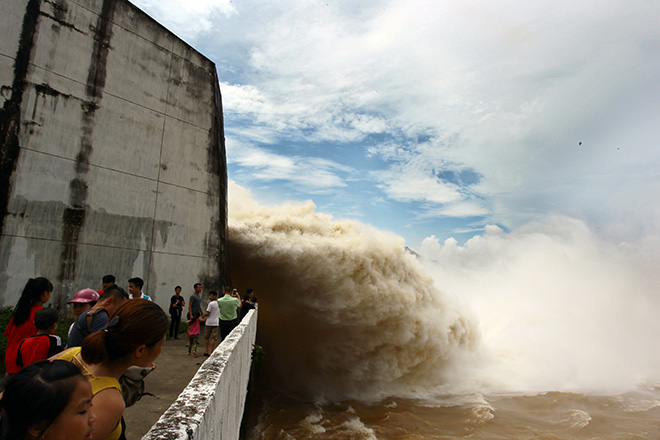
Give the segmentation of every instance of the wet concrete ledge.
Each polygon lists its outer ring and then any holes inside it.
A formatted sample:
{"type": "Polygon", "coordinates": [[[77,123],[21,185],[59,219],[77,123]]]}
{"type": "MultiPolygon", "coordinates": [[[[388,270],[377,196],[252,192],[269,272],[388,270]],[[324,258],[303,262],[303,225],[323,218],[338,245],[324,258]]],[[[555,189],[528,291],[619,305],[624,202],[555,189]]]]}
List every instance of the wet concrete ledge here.
{"type": "Polygon", "coordinates": [[[252,310],[201,366],[189,384],[143,438],[143,440],[169,439],[202,440],[216,439],[229,440],[238,439],[244,409],[250,371],[252,349],[256,339],[257,321],[257,310],[252,310]]]}

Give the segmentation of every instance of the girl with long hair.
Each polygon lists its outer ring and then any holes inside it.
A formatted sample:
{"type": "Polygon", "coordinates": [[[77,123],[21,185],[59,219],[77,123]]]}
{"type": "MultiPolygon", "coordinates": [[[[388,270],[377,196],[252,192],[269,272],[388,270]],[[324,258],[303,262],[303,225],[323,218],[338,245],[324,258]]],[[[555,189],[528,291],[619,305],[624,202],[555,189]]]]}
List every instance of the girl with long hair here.
{"type": "Polygon", "coordinates": [[[48,279],[41,277],[31,278],[26,284],[4,333],[7,339],[7,345],[5,357],[6,370],[7,374],[15,374],[22,368],[16,364],[16,359],[18,348],[22,340],[28,337],[36,335],[37,329],[34,323],[34,315],[38,309],[43,308],[43,304],[49,301],[53,289],[53,285],[48,279]]]}

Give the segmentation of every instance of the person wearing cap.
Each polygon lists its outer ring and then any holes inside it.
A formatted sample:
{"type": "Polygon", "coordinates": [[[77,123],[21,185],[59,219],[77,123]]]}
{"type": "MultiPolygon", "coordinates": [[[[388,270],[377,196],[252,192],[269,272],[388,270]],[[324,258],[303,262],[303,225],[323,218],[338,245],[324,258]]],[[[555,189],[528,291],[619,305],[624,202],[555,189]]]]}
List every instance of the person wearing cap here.
{"type": "MultiPolygon", "coordinates": [[[[98,300],[100,295],[94,290],[90,288],[80,289],[74,296],[73,299],[67,302],[67,304],[73,304],[73,312],[75,316],[75,319],[78,319],[81,314],[90,309],[95,305],[98,300]]],[[[73,327],[74,323],[72,323],[67,334],[70,335],[73,327]]]]}
{"type": "Polygon", "coordinates": [[[123,304],[128,298],[128,294],[120,286],[113,285],[104,290],[104,293],[100,296],[96,305],[90,309],[84,312],[75,320],[67,341],[68,348],[81,346],[82,341],[89,335],[104,329],[109,320],[109,316],[123,304]]]}

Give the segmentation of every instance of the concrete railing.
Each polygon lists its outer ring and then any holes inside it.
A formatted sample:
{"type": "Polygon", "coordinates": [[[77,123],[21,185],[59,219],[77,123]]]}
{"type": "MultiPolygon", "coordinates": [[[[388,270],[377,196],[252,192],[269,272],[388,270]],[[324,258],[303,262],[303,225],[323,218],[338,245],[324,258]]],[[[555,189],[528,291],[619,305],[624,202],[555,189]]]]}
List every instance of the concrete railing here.
{"type": "Polygon", "coordinates": [[[237,440],[243,414],[251,364],[251,354],[256,337],[257,325],[257,310],[252,310],[219,346],[201,366],[191,381],[171,406],[141,440],[171,439],[184,440],[205,440],[210,439],[237,440]]]}

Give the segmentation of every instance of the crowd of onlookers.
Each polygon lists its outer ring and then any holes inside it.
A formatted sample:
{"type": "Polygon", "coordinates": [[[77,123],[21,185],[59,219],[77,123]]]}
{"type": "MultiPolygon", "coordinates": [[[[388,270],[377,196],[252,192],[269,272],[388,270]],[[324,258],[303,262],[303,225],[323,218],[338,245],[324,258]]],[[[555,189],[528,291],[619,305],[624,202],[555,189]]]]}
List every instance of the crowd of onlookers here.
{"type": "Polygon", "coordinates": [[[58,311],[43,306],[49,301],[54,286],[47,278],[38,277],[27,282],[5,330],[7,345],[5,356],[6,373],[0,407],[0,439],[96,439],[117,440],[125,438],[124,409],[134,403],[144,389],[143,379],[154,367],[168,334],[170,340],[178,339],[181,320],[185,312],[187,327],[187,353],[197,357],[200,332],[204,334],[206,356],[211,355],[217,342],[224,340],[247,312],[255,308],[257,300],[252,289],[248,289],[243,300],[236,289],[224,286],[222,297],[215,291],[209,291],[207,306],[202,310],[202,285],[197,282],[187,304],[181,294],[181,287],[177,286],[170,302],[170,320],[162,309],[142,291],[145,282],[139,278],[130,278],[129,293],[117,285],[114,276],[108,275],[102,278],[102,289],[98,291],[89,288],[78,291],[70,301],[75,318],[68,331],[66,348],[59,336],[54,334],[58,323],[58,311]]]}
{"type": "MultiPolygon", "coordinates": [[[[223,288],[223,295],[219,297],[218,292],[210,290],[208,304],[203,312],[201,297],[202,287],[201,283],[195,283],[193,293],[189,298],[187,318],[188,333],[186,347],[188,347],[187,354],[196,357],[199,338],[203,330],[205,345],[204,356],[209,356],[213,351],[217,342],[225,339],[233,329],[248,312],[256,307],[257,299],[252,288],[247,290],[243,300],[237,290],[227,286],[223,288]]],[[[175,290],[175,295],[171,297],[170,313],[172,317],[170,332],[170,339],[176,339],[179,332],[178,325],[181,315],[185,302],[180,294],[180,285],[175,290]]]]}

